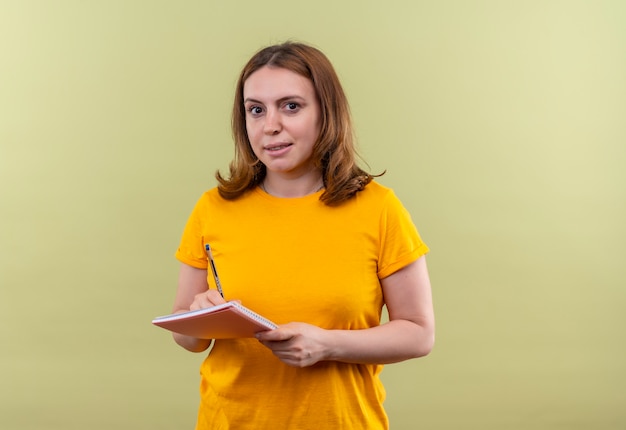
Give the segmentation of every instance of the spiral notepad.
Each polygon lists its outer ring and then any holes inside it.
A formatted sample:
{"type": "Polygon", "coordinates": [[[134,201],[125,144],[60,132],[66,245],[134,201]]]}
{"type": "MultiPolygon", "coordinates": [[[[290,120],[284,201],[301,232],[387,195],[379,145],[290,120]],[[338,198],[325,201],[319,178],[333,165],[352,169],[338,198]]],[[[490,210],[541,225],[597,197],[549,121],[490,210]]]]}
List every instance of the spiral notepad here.
{"type": "Polygon", "coordinates": [[[278,326],[271,321],[237,302],[232,301],[220,305],[193,311],[157,317],[151,321],[155,325],[174,332],[202,339],[219,339],[253,337],[257,332],[275,329],[278,326]]]}

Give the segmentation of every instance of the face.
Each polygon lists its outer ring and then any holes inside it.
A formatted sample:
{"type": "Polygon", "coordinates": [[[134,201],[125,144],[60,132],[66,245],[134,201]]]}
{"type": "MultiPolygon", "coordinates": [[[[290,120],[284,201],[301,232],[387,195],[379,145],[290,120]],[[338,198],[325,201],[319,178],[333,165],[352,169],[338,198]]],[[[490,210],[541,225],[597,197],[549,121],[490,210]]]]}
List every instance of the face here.
{"type": "Polygon", "coordinates": [[[313,147],[320,133],[321,111],[312,82],[308,79],[287,69],[264,66],[251,74],[244,83],[243,92],[246,115],[246,128],[252,149],[260,161],[264,163],[267,169],[267,175],[277,175],[292,178],[318,174],[313,165],[312,158],[313,147]]]}

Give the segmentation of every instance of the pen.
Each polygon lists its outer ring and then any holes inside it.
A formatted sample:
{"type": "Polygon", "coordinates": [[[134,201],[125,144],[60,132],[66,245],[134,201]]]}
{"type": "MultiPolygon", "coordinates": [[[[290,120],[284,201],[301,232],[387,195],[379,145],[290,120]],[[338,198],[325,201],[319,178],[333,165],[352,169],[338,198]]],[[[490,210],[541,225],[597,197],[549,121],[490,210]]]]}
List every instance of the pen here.
{"type": "Polygon", "coordinates": [[[218,290],[223,299],[225,297],[224,296],[223,292],[217,271],[216,267],[211,250],[209,243],[205,244],[205,248],[209,261],[214,279],[218,290]]]}

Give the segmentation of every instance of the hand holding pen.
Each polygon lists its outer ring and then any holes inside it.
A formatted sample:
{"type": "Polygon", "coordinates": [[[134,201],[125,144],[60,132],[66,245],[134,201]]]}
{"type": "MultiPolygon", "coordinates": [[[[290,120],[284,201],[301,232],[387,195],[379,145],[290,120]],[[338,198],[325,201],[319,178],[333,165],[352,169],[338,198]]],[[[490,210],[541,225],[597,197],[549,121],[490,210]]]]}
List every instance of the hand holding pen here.
{"type": "MultiPolygon", "coordinates": [[[[209,264],[218,290],[211,288],[195,295],[190,305],[189,310],[196,310],[211,307],[225,303],[224,295],[223,293],[221,284],[211,250],[210,245],[206,243],[205,248],[209,264]]],[[[205,282],[206,278],[204,278],[205,282]]]]}

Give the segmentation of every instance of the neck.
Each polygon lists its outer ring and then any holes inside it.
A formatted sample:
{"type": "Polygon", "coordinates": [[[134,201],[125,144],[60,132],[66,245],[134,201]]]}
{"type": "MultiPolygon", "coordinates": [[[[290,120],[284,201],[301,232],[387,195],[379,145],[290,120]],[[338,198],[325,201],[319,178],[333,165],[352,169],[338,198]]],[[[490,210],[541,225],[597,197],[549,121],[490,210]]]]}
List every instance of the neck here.
{"type": "Polygon", "coordinates": [[[307,179],[302,178],[290,180],[276,180],[276,178],[272,178],[266,177],[260,185],[263,190],[268,194],[277,197],[289,198],[302,197],[318,192],[324,187],[323,181],[321,175],[317,175],[313,178],[307,179]]]}

